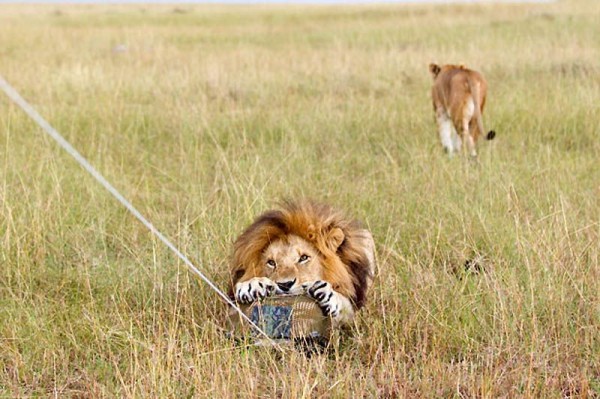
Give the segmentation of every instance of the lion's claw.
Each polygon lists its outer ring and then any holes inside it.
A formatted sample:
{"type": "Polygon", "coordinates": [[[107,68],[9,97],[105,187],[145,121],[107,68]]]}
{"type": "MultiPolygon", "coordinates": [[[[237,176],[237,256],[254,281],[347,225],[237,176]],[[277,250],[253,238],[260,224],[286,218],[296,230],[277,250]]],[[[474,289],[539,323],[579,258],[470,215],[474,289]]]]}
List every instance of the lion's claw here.
{"type": "Polygon", "coordinates": [[[248,304],[269,296],[275,292],[275,283],[269,279],[264,277],[256,277],[246,281],[237,283],[235,287],[235,298],[239,303],[248,304]]]}
{"type": "Polygon", "coordinates": [[[321,308],[325,316],[337,317],[339,315],[341,306],[338,293],[336,293],[330,283],[322,280],[319,280],[315,282],[303,285],[306,291],[307,295],[316,300],[321,308]]]}

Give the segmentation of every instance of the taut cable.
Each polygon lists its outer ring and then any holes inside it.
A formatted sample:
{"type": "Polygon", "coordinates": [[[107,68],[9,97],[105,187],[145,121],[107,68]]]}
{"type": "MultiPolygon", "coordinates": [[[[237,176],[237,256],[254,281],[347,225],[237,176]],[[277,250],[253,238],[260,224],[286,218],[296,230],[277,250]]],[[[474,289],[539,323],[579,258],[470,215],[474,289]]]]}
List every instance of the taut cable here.
{"type": "Polygon", "coordinates": [[[169,240],[156,228],[101,174],[53,127],[0,75],[0,87],[11,100],[17,105],[66,151],[128,210],[144,225],[183,261],[190,270],[198,276],[228,304],[234,308],[240,315],[245,320],[258,332],[266,338],[277,347],[279,346],[260,328],[249,318],[245,315],[241,309],[207,277],[169,240]]]}

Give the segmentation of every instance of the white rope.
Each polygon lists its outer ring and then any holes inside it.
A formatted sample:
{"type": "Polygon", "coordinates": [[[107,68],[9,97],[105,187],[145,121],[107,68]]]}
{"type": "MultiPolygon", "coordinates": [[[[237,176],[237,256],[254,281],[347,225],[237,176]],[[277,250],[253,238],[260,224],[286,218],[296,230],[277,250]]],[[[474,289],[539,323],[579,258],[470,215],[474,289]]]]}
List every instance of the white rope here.
{"type": "Polygon", "coordinates": [[[157,229],[115,188],[54,128],[24,99],[20,95],[0,74],[0,87],[11,100],[16,104],[65,150],[125,207],[143,224],[184,262],[192,272],[196,274],[228,304],[234,308],[240,315],[244,319],[262,335],[275,345],[268,335],[246,316],[240,308],[209,279],[173,244],[157,229]]]}

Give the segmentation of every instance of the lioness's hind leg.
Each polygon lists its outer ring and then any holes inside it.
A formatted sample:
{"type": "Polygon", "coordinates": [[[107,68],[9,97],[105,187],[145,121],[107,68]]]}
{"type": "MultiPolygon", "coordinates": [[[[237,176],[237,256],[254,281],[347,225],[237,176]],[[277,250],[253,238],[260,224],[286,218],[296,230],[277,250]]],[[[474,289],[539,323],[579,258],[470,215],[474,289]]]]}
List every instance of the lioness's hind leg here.
{"type": "Polygon", "coordinates": [[[437,111],[437,120],[439,132],[440,139],[443,147],[446,152],[450,155],[452,155],[454,148],[452,137],[452,123],[450,119],[444,111],[437,111]]]}
{"type": "Polygon", "coordinates": [[[477,154],[475,142],[473,136],[469,134],[467,137],[467,148],[468,146],[470,156],[475,158],[476,156],[477,158],[477,154]]]}
{"type": "Polygon", "coordinates": [[[466,102],[463,110],[462,129],[463,134],[463,138],[466,144],[466,147],[469,153],[473,157],[477,156],[475,145],[475,140],[473,134],[475,133],[471,128],[471,122],[474,116],[475,110],[475,105],[473,99],[469,98],[466,102]]]}
{"type": "Polygon", "coordinates": [[[456,152],[460,152],[462,147],[462,142],[461,138],[457,132],[455,131],[453,131],[452,136],[452,140],[455,153],[456,152]]]}
{"type": "Polygon", "coordinates": [[[468,151],[470,156],[475,157],[477,156],[475,141],[473,135],[470,130],[469,125],[470,125],[469,120],[464,120],[463,123],[463,138],[466,144],[466,146],[465,146],[468,151]]]}

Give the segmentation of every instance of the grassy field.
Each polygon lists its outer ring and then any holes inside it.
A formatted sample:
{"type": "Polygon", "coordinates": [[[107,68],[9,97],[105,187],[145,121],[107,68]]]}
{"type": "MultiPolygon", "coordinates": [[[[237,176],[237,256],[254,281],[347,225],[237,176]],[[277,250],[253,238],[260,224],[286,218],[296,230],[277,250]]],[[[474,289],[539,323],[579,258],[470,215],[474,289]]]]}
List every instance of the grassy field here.
{"type": "Polygon", "coordinates": [[[533,5],[498,5],[307,7],[247,6],[0,6],[0,72],[121,191],[219,285],[225,289],[231,242],[258,214],[285,198],[309,197],[327,202],[366,222],[375,235],[379,262],[374,288],[352,334],[337,341],[328,355],[308,358],[297,352],[235,347],[222,333],[225,305],[2,94],[0,104],[0,396],[113,397],[383,397],[599,397],[600,388],[600,2],[583,0],[533,5]],[[485,123],[499,133],[495,142],[481,144],[479,162],[445,157],[438,141],[429,96],[429,62],[466,64],[485,73],[490,87],[485,123]]]}

